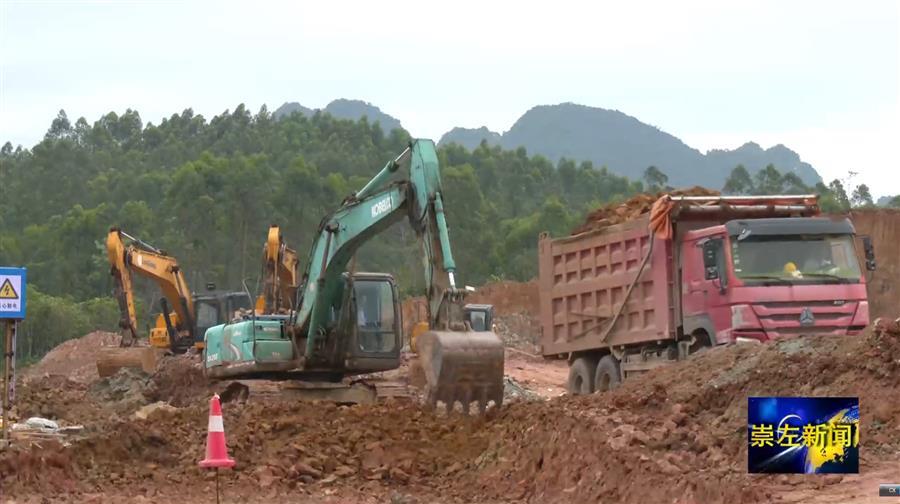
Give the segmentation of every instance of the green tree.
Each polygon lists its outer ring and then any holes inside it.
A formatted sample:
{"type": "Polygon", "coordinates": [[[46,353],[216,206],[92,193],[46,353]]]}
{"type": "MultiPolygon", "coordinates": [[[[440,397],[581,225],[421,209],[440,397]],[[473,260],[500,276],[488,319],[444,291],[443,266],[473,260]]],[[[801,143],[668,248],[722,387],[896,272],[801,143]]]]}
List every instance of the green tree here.
{"type": "Polygon", "coordinates": [[[750,194],[754,192],[753,182],[749,173],[743,165],[739,164],[731,172],[722,190],[727,194],[735,194],[739,195],[746,194],[750,194]]]}
{"type": "Polygon", "coordinates": [[[66,112],[64,110],[60,110],[57,116],[53,121],[45,136],[45,139],[50,140],[57,140],[67,138],[72,134],[73,130],[70,121],[68,120],[66,112]]]}
{"type": "Polygon", "coordinates": [[[854,207],[874,207],[874,202],[867,184],[860,184],[854,189],[851,200],[854,207]]]}
{"type": "Polygon", "coordinates": [[[754,177],[754,190],[755,194],[764,195],[776,195],[783,192],[783,181],[781,173],[776,169],[774,165],[770,164],[763,169],[756,173],[754,177]]]}
{"type": "Polygon", "coordinates": [[[828,188],[834,199],[838,209],[843,212],[848,211],[851,205],[843,184],[839,179],[835,179],[829,184],[828,188]]]}
{"type": "Polygon", "coordinates": [[[668,181],[668,177],[656,167],[651,165],[643,172],[643,179],[646,183],[649,191],[659,191],[665,187],[668,181]]]}
{"type": "Polygon", "coordinates": [[[782,188],[782,192],[785,194],[800,194],[809,192],[809,188],[807,187],[799,176],[792,172],[788,172],[782,176],[781,182],[782,188]]]}

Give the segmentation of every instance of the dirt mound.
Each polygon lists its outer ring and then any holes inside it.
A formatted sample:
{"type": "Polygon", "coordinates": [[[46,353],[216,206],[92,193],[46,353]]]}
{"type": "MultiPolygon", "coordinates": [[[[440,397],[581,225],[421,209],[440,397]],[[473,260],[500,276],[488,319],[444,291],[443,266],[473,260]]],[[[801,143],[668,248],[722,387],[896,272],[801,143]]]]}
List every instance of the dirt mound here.
{"type": "Polygon", "coordinates": [[[655,201],[666,194],[670,194],[674,196],[718,196],[720,192],[697,186],[692,188],[675,190],[668,193],[662,192],[654,194],[641,193],[621,203],[613,203],[597,209],[588,214],[584,223],[572,231],[573,235],[622,223],[648,213],[655,201]]]}
{"type": "MultiPolygon", "coordinates": [[[[494,313],[497,318],[510,315],[523,315],[529,317],[538,317],[540,306],[539,293],[537,279],[528,282],[500,281],[486,284],[467,296],[466,303],[489,304],[494,305],[494,313]]],[[[409,334],[414,324],[420,321],[427,321],[427,315],[424,297],[412,297],[403,301],[402,307],[404,334],[409,334]]],[[[534,328],[530,328],[531,323],[519,324],[511,321],[509,325],[520,324],[522,329],[537,330],[538,324],[534,322],[534,328]]],[[[522,335],[525,340],[529,339],[530,335],[522,335]]]]}
{"type": "Polygon", "coordinates": [[[155,393],[155,386],[148,374],[132,368],[122,368],[115,375],[103,378],[93,383],[89,388],[89,392],[96,400],[107,404],[107,406],[121,412],[130,412],[148,403],[155,393]]]}
{"type": "MultiPolygon", "coordinates": [[[[74,488],[72,461],[69,455],[58,442],[51,440],[42,442],[40,446],[34,446],[26,448],[13,447],[0,453],[0,490],[5,488],[10,495],[14,495],[18,489],[27,488],[29,492],[21,492],[25,495],[42,495],[68,492],[74,488]]],[[[5,497],[0,491],[0,498],[5,497]]]]}
{"type": "MultiPolygon", "coordinates": [[[[872,320],[878,317],[895,317],[900,306],[900,256],[900,210],[892,209],[873,209],[871,210],[854,210],[849,216],[858,235],[871,237],[875,249],[877,268],[875,272],[867,274],[867,288],[872,320]]],[[[858,247],[860,264],[865,265],[862,247],[858,247]]]]}
{"type": "Polygon", "coordinates": [[[62,375],[74,381],[82,383],[90,383],[98,379],[96,363],[101,347],[118,345],[121,337],[114,333],[95,331],[82,337],[66,341],[57,346],[49,352],[36,364],[28,368],[25,372],[26,378],[35,378],[47,375],[62,375]]]}
{"type": "MultiPolygon", "coordinates": [[[[287,490],[302,485],[340,480],[405,484],[460,471],[468,460],[476,458],[487,446],[487,440],[475,435],[482,424],[464,419],[441,419],[405,403],[389,403],[372,406],[342,407],[326,403],[314,405],[276,400],[251,401],[245,404],[230,403],[223,408],[230,451],[239,464],[233,482],[287,490]]],[[[207,475],[196,466],[205,449],[208,408],[196,406],[175,411],[157,411],[147,420],[132,420],[106,425],[104,435],[77,442],[68,450],[64,469],[77,478],[79,490],[108,485],[139,485],[156,479],[172,484],[190,484],[204,481],[207,475]]],[[[29,466],[16,475],[17,489],[32,489],[31,477],[42,468],[29,466]]],[[[9,459],[0,454],[0,461],[9,459]]]]}
{"type": "Polygon", "coordinates": [[[217,390],[215,386],[208,385],[203,373],[201,364],[196,356],[181,355],[165,357],[158,363],[157,370],[152,379],[154,387],[148,397],[154,401],[164,401],[176,407],[181,407],[198,404],[204,404],[210,397],[213,391],[217,390]]]}
{"type": "Polygon", "coordinates": [[[21,383],[17,386],[16,393],[15,410],[18,417],[22,419],[34,416],[46,418],[53,420],[60,420],[67,424],[82,424],[108,418],[111,414],[89,394],[87,385],[58,375],[48,375],[21,383]]]}
{"type": "Polygon", "coordinates": [[[540,309],[540,300],[537,279],[527,282],[504,281],[489,283],[479,288],[467,297],[467,302],[474,303],[492,304],[494,306],[495,314],[504,315],[522,313],[537,315],[540,309]]]}
{"type": "Polygon", "coordinates": [[[479,490],[490,496],[513,495],[534,502],[662,502],[679,495],[679,502],[757,502],[773,500],[769,494],[778,483],[773,477],[752,478],[746,474],[746,420],[748,396],[810,395],[815,396],[859,396],[861,404],[869,405],[871,413],[862,417],[862,450],[865,458],[895,453],[900,446],[900,406],[891,400],[900,381],[900,365],[896,360],[900,338],[873,335],[861,338],[829,337],[788,340],[766,345],[721,347],[704,352],[685,363],[662,369],[625,384],[613,393],[584,397],[567,397],[545,403],[515,404],[503,410],[498,418],[487,425],[491,446],[472,467],[484,473],[478,478],[479,490]]]}
{"type": "Polygon", "coordinates": [[[875,319],[873,326],[873,334],[877,337],[881,337],[900,336],[900,318],[893,320],[882,318],[875,319]]]}
{"type": "Polygon", "coordinates": [[[501,339],[505,346],[520,349],[532,354],[539,353],[539,347],[540,323],[536,317],[526,313],[514,313],[506,315],[499,315],[495,314],[494,322],[495,332],[501,339]]]}

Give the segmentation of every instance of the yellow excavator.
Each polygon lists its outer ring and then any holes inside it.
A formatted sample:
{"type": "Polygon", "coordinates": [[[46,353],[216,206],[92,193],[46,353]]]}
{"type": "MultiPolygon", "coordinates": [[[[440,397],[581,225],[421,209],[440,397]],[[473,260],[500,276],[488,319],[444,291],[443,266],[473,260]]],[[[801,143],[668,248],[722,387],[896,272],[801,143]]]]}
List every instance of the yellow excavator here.
{"type": "Polygon", "coordinates": [[[262,275],[262,293],[257,297],[255,309],[258,314],[286,314],[292,312],[300,278],[299,267],[300,261],[297,252],[286,245],[278,225],[272,224],[269,229],[266,243],[263,248],[262,275]]]}
{"type": "Polygon", "coordinates": [[[114,227],[108,232],[106,245],[111,275],[114,279],[114,293],[119,305],[121,315],[119,325],[122,336],[120,348],[103,348],[97,361],[98,372],[101,377],[115,374],[121,367],[135,367],[151,373],[155,368],[157,358],[162,352],[183,353],[192,348],[203,349],[203,334],[208,328],[230,321],[237,312],[251,309],[250,295],[245,292],[229,292],[215,291],[214,284],[207,284],[208,293],[196,294],[191,292],[176,258],[157,248],[114,227]],[[148,338],[149,346],[139,345],[138,326],[134,300],[134,289],[132,273],[148,278],[158,285],[163,295],[160,301],[162,311],[156,318],[155,326],[150,329],[148,338]]]}

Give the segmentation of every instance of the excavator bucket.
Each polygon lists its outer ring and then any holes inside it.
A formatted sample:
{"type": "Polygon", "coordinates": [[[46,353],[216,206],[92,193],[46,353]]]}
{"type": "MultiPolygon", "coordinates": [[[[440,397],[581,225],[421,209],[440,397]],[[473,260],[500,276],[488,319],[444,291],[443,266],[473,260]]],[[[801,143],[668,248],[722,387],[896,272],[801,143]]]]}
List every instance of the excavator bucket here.
{"type": "Polygon", "coordinates": [[[461,403],[463,414],[468,414],[472,402],[476,402],[480,413],[484,413],[492,400],[498,408],[503,402],[504,348],[499,337],[492,332],[458,331],[428,331],[418,336],[416,344],[426,381],[426,403],[434,409],[439,402],[443,402],[448,412],[453,411],[456,403],[461,403]]]}
{"type": "Polygon", "coordinates": [[[98,375],[102,378],[116,374],[121,368],[134,368],[142,370],[146,373],[151,374],[155,371],[158,358],[158,350],[151,347],[132,346],[130,347],[104,347],[100,349],[96,362],[97,366],[98,375]]]}

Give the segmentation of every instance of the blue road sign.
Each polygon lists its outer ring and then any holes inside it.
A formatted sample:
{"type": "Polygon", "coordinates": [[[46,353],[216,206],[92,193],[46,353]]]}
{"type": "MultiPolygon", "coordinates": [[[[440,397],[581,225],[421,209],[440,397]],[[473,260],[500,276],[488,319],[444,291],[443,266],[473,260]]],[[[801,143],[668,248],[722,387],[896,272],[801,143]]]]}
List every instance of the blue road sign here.
{"type": "Polygon", "coordinates": [[[24,319],[26,311],[26,268],[16,268],[0,267],[0,319],[24,319]]]}

